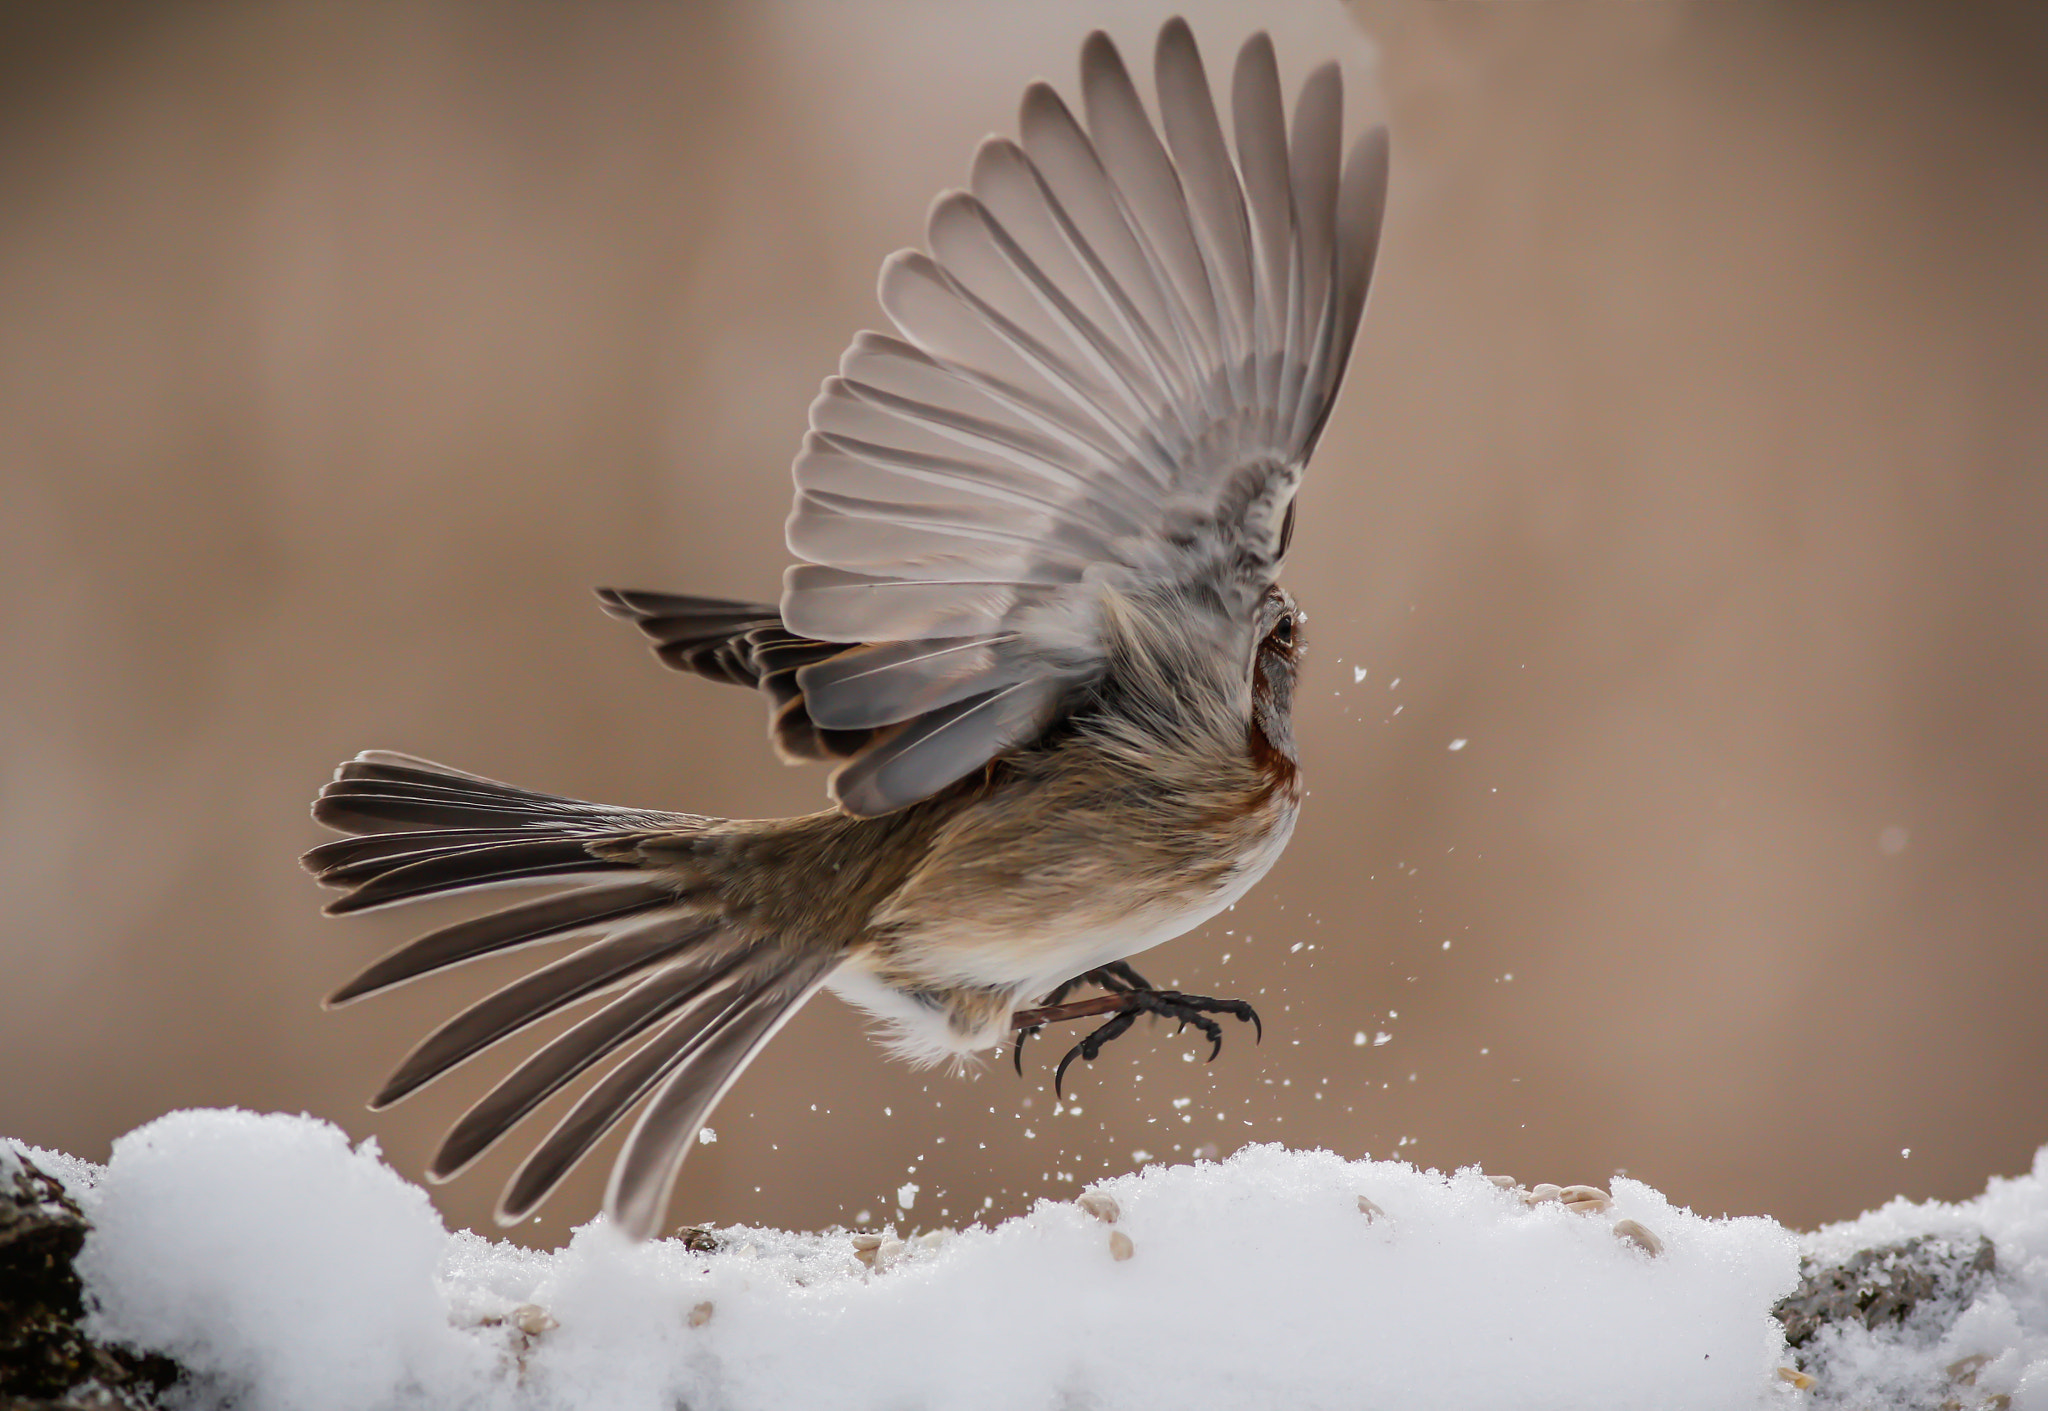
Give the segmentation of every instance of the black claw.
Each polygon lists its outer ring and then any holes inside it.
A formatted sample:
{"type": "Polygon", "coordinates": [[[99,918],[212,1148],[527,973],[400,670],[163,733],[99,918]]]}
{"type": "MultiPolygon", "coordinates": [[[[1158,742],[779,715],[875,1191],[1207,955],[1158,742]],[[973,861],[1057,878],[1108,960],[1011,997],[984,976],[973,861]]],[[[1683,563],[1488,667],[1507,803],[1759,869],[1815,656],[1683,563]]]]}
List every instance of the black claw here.
{"type": "Polygon", "coordinates": [[[1116,961],[1090,972],[1082,978],[1112,992],[1137,991],[1150,991],[1156,988],[1126,962],[1116,961]]]}
{"type": "MultiPolygon", "coordinates": [[[[1113,993],[1126,995],[1127,1001],[1108,1021],[1084,1037],[1065,1054],[1055,1069],[1055,1096],[1063,1097],[1063,1077],[1075,1059],[1092,1062],[1105,1045],[1129,1030],[1142,1013],[1176,1019],[1178,1034],[1191,1025],[1212,1044],[1207,1061],[1213,1062],[1223,1046],[1223,1028],[1210,1015],[1223,1014],[1254,1025],[1256,1038],[1263,1039],[1262,1023],[1253,1006],[1243,1001],[1223,1000],[1147,988],[1126,991],[1108,979],[1123,980],[1123,976],[1108,977],[1103,970],[1087,976],[1113,993]]],[[[1022,1031],[1017,1039],[1021,1050],[1022,1039],[1028,1031],[1022,1031]]],[[[1017,1060],[1021,1076],[1021,1051],[1017,1060]]]]}
{"type": "Polygon", "coordinates": [[[1042,1026],[1034,1025],[1017,1031],[1013,1039],[1013,1061],[1017,1075],[1022,1078],[1022,1058],[1024,1041],[1040,1032],[1042,1026]]]}
{"type": "Polygon", "coordinates": [[[1058,1065],[1055,1075],[1055,1098],[1063,1096],[1061,1086],[1065,1071],[1076,1057],[1091,1062],[1098,1057],[1104,1045],[1120,1036],[1132,1027],[1143,1008],[1133,1007],[1114,1014],[1108,1021],[1091,1032],[1071,1048],[1058,1065]]]}
{"type": "Polygon", "coordinates": [[[1062,1096],[1062,1084],[1065,1072],[1079,1053],[1079,1046],[1077,1045],[1065,1054],[1056,1067],[1055,1074],[1055,1094],[1057,1099],[1062,1096]]]}
{"type": "MultiPolygon", "coordinates": [[[[1063,1077],[1075,1059],[1092,1062],[1106,1045],[1129,1030],[1140,1015],[1149,1014],[1177,1020],[1176,1035],[1192,1025],[1212,1044],[1208,1062],[1220,1055],[1223,1039],[1222,1027],[1209,1015],[1224,1014],[1254,1025],[1256,1042],[1263,1039],[1263,1023],[1255,1010],[1247,1001],[1215,999],[1168,990],[1157,990],[1125,961],[1115,961],[1057,986],[1042,1002],[1047,1006],[1059,1005],[1070,991],[1087,982],[1126,1000],[1107,1020],[1068,1050],[1056,1067],[1054,1077],[1055,1097],[1063,1097],[1063,1077]]],[[[1023,1043],[1043,1026],[1036,1025],[1017,1031],[1013,1043],[1013,1064],[1021,1078],[1023,1043]]]]}

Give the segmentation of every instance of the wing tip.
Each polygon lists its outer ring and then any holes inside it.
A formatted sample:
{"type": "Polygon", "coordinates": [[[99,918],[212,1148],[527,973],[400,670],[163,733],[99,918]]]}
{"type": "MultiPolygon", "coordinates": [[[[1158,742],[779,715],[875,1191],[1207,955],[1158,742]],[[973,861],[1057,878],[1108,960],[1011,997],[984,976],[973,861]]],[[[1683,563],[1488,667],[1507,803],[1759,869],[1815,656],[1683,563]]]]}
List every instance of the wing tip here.
{"type": "Polygon", "coordinates": [[[1161,26],[1155,45],[1158,52],[1165,53],[1169,45],[1177,48],[1198,49],[1191,26],[1184,16],[1175,15],[1168,18],[1161,26]]]}

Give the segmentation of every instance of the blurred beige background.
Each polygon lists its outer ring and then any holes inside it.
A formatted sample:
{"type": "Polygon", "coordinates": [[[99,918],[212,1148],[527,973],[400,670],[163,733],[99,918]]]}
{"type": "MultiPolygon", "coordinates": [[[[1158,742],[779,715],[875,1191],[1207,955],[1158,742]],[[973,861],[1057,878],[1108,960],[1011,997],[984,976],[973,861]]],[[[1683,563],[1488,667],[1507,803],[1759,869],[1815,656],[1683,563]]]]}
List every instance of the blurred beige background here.
{"type": "MultiPolygon", "coordinates": [[[[1307,488],[1291,583],[1313,616],[1303,735],[1314,791],[1292,851],[1250,901],[1143,967],[1265,1008],[1268,1038],[1195,1065],[1191,1038],[1141,1030],[1072,1081],[1077,1107],[1055,1114],[1045,1084],[1056,1045],[962,1078],[887,1063],[835,1001],[814,1004],[743,1080],[686,1174],[676,1217],[810,1224],[889,1214],[912,1181],[917,1225],[1001,1215],[1135,1161],[1272,1139],[1569,1182],[1627,1169],[1694,1207],[1817,1222],[1901,1194],[1963,1196],[2048,1142],[2048,476],[2048,26],[2026,3],[1458,3],[1447,0],[1208,2],[1189,7],[1215,64],[1254,22],[1273,27],[1290,75],[1331,54],[1364,71],[1372,32],[1396,134],[1396,186],[1377,288],[1348,390],[1307,488]]],[[[326,1015],[317,997],[420,925],[415,917],[327,921],[294,856],[318,837],[305,805],[336,761],[364,746],[402,748],[521,783],[614,802],[753,815],[815,807],[822,778],[772,763],[756,699],[665,673],[588,596],[594,583],[756,596],[778,583],[789,464],[814,387],[873,309],[873,274],[1035,75],[1069,78],[1082,34],[1100,23],[1142,54],[1169,5],[1161,3],[332,3],[9,7],[0,39],[0,684],[0,1132],[102,1159],[116,1134],[180,1104],[310,1111],[376,1139],[409,1175],[484,1076],[466,1071],[383,1116],[360,1105],[405,1046],[503,966],[326,1015]]],[[[483,1221],[509,1153],[438,1195],[452,1221],[483,1221]]],[[[592,1171],[520,1237],[552,1242],[596,1203],[592,1171]]]]}

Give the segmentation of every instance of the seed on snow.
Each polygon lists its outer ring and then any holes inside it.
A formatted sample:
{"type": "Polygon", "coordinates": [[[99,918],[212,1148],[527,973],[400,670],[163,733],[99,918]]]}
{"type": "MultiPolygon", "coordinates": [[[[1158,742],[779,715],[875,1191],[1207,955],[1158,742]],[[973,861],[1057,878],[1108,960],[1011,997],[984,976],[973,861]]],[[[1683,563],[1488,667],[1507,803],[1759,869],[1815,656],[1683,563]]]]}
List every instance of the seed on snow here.
{"type": "Polygon", "coordinates": [[[1661,1240],[1653,1233],[1633,1219],[1624,1219],[1614,1224],[1613,1233],[1617,1238],[1634,1245],[1652,1257],[1662,1254],[1663,1246],[1661,1240]]]}
{"type": "Polygon", "coordinates": [[[538,1336],[559,1326],[558,1322],[541,1306],[529,1303],[521,1305],[514,1309],[509,1320],[526,1336],[538,1336]]]}
{"type": "Polygon", "coordinates": [[[1612,1201],[1607,1192],[1599,1188],[1585,1185],[1574,1185],[1562,1188],[1558,1197],[1565,1208],[1579,1214],[1603,1214],[1612,1207],[1612,1201]]]}
{"type": "Polygon", "coordinates": [[[1106,1192],[1091,1189],[1083,1192],[1075,1198],[1075,1204],[1086,1213],[1107,1224],[1114,1224],[1120,1216],[1120,1208],[1116,1200],[1106,1192]]]}

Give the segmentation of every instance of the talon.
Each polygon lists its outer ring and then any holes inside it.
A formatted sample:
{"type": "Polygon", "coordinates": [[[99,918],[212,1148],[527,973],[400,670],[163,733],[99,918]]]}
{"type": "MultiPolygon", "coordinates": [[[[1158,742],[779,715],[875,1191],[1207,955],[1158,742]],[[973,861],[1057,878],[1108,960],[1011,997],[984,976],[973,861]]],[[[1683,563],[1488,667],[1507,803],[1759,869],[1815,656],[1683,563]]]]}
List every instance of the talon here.
{"type": "Polygon", "coordinates": [[[1120,1036],[1132,1026],[1143,1009],[1135,1006],[1116,1012],[1108,1021],[1087,1035],[1069,1051],[1056,1070],[1055,1079],[1055,1098],[1063,1096],[1060,1084],[1064,1073],[1075,1057],[1091,1062],[1099,1056],[1104,1045],[1120,1036]]]}
{"type": "Polygon", "coordinates": [[[1076,1057],[1080,1055],[1082,1045],[1076,1044],[1060,1061],[1055,1070],[1055,1094],[1057,1100],[1062,1096],[1062,1084],[1065,1072],[1076,1057]]]}
{"type": "Polygon", "coordinates": [[[1256,1039],[1263,1040],[1263,1023],[1250,1003],[1151,989],[1129,965],[1118,962],[1091,971],[1057,988],[1049,998],[1047,1008],[1017,1012],[1023,1023],[1016,1031],[1012,1060],[1021,1077],[1023,1042],[1050,1020],[1108,1013],[1108,1020],[1072,1047],[1055,1067],[1055,1097],[1063,1099],[1063,1077],[1076,1058],[1091,1062],[1099,1056],[1104,1046],[1129,1030],[1142,1013],[1175,1019],[1177,1036],[1191,1026],[1211,1042],[1211,1050],[1205,1061],[1213,1062],[1223,1046],[1223,1028],[1210,1015],[1226,1014],[1254,1025],[1256,1039]],[[1060,1000],[1067,992],[1085,980],[1108,992],[1103,1000],[1078,1002],[1065,1008],[1075,1013],[1057,1012],[1060,1000]]]}
{"type": "Polygon", "coordinates": [[[1022,1057],[1024,1041],[1040,1032],[1042,1026],[1034,1025],[1017,1032],[1013,1040],[1013,1061],[1017,1076],[1022,1077],[1022,1057]]]}

